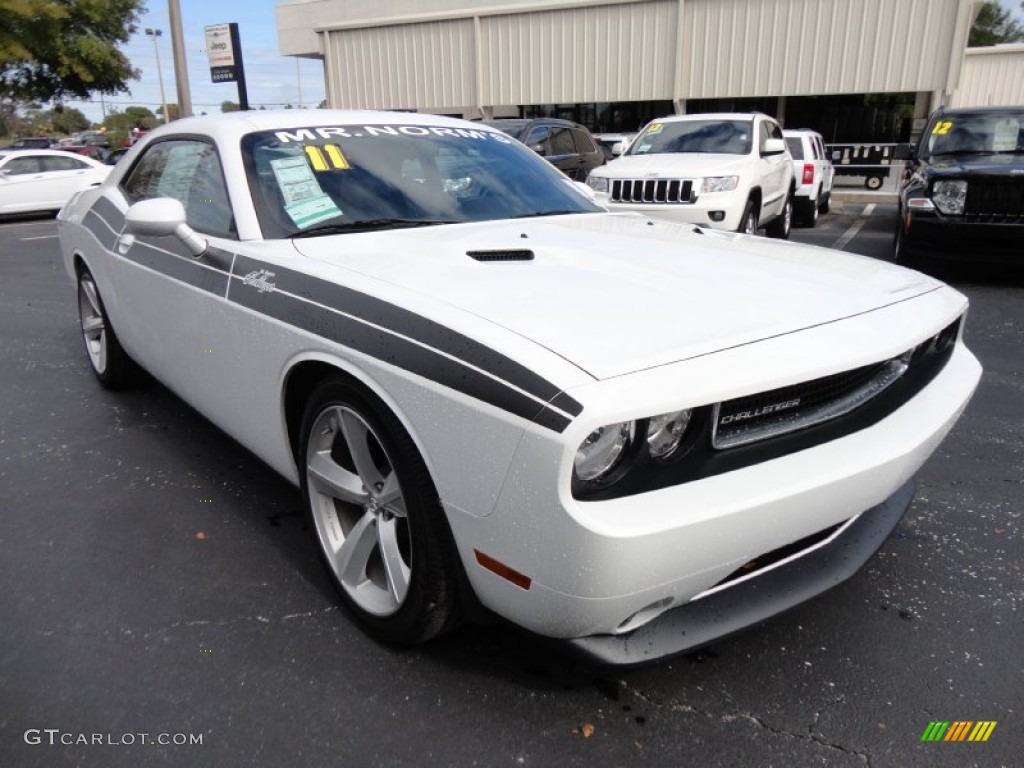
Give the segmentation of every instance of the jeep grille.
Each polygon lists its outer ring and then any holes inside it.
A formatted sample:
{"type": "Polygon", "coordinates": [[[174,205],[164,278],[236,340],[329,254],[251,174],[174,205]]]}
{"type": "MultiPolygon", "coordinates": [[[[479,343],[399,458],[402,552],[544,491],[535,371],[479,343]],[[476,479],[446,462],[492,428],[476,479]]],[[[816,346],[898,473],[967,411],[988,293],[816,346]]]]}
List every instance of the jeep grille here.
{"type": "Polygon", "coordinates": [[[692,180],[686,179],[611,179],[610,198],[612,202],[631,203],[676,204],[689,204],[694,202],[693,185],[692,180]]]}

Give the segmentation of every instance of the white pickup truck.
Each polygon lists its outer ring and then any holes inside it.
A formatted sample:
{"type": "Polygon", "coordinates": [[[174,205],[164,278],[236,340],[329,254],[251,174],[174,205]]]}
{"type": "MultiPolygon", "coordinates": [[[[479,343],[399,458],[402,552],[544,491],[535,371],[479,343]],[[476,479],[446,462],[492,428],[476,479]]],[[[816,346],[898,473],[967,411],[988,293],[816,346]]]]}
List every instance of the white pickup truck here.
{"type": "Polygon", "coordinates": [[[792,220],[794,184],[793,165],[778,122],[762,113],[720,113],[672,116],[658,119],[647,125],[623,156],[592,172],[587,183],[595,193],[596,201],[611,210],[634,210],[656,217],[725,230],[752,233],[764,226],[769,236],[788,239],[792,220]]]}

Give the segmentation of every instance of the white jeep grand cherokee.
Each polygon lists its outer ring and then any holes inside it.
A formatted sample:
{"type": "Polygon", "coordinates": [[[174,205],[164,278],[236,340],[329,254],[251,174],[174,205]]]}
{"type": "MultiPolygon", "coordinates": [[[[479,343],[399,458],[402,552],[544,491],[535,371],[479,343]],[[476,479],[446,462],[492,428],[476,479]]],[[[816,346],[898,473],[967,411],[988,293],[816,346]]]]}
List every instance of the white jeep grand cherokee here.
{"type": "Polygon", "coordinates": [[[779,124],[769,116],[759,113],[723,113],[671,116],[655,120],[646,126],[624,155],[591,173],[587,183],[595,191],[596,201],[612,211],[627,210],[639,211],[651,216],[725,230],[752,233],[765,226],[770,237],[788,238],[791,224],[795,172],[779,124]]]}

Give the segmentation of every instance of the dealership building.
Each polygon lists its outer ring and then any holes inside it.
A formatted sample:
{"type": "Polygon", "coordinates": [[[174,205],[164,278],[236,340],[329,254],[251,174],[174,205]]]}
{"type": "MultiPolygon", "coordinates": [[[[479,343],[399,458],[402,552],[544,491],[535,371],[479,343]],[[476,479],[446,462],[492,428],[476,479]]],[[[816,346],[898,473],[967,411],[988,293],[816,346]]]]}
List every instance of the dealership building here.
{"type": "Polygon", "coordinates": [[[595,131],[634,131],[650,119],[672,113],[761,110],[777,117],[785,126],[816,128],[828,142],[877,142],[905,140],[938,105],[1024,101],[1024,45],[965,51],[970,27],[982,2],[975,0],[473,0],[298,0],[277,6],[277,27],[282,54],[322,59],[329,107],[411,110],[476,118],[547,115],[577,120],[595,131]]]}

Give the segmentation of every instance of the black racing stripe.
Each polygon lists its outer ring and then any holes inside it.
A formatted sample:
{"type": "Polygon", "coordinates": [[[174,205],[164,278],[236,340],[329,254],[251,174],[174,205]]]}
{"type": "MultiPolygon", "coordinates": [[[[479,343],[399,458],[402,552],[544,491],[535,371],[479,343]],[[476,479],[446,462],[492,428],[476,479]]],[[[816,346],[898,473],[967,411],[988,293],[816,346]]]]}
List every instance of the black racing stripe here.
{"type": "Polygon", "coordinates": [[[190,256],[183,257],[162,251],[156,246],[151,245],[142,240],[137,240],[125,255],[128,260],[156,271],[166,276],[202,290],[221,296],[225,295],[229,279],[227,268],[222,265],[211,270],[190,256]]]}
{"type": "MultiPolygon", "coordinates": [[[[563,431],[570,422],[565,416],[540,404],[518,391],[476,370],[413,342],[328,309],[276,291],[262,291],[236,283],[230,295],[230,300],[255,311],[401,368],[558,432],[563,431]]],[[[273,279],[277,281],[277,269],[273,279]]]]}
{"type": "Polygon", "coordinates": [[[384,301],[342,286],[298,272],[239,255],[233,272],[237,277],[266,268],[275,274],[272,280],[278,289],[339,310],[417,341],[468,363],[497,377],[574,416],[582,413],[582,405],[549,382],[524,366],[474,340],[414,313],[384,301]]]}
{"type": "Polygon", "coordinates": [[[94,203],[91,209],[101,216],[114,229],[119,231],[123,228],[125,217],[123,212],[112,202],[104,196],[100,196],[94,203]]]}
{"type": "Polygon", "coordinates": [[[112,232],[102,218],[94,210],[88,210],[83,218],[83,226],[91,232],[105,249],[109,250],[113,250],[119,236],[116,232],[112,232]]]}

